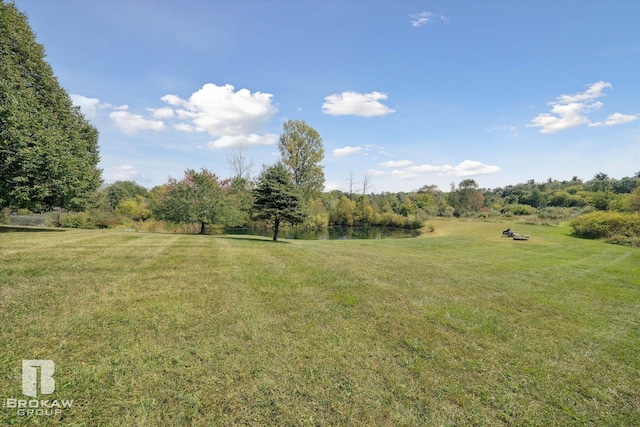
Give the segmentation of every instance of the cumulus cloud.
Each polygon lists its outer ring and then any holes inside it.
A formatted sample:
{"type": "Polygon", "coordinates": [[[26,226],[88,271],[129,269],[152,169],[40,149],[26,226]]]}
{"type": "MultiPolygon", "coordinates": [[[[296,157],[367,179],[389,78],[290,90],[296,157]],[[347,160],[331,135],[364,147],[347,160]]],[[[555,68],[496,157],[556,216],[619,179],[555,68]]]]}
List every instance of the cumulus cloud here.
{"type": "Polygon", "coordinates": [[[161,100],[169,104],[174,106],[178,106],[182,105],[183,102],[181,98],[175,95],[174,95],[169,94],[162,97],[161,100]]]}
{"type": "Polygon", "coordinates": [[[111,112],[109,116],[116,126],[124,133],[128,135],[133,135],[142,130],[162,131],[165,129],[165,125],[163,121],[145,119],[144,116],[133,114],[125,110],[111,112]]]}
{"type": "Polygon", "coordinates": [[[276,144],[279,138],[279,136],[275,134],[269,134],[263,135],[252,134],[248,135],[229,135],[223,136],[216,140],[210,142],[208,147],[217,148],[242,147],[244,146],[271,145],[276,144]]]}
{"type": "Polygon", "coordinates": [[[472,160],[464,160],[464,161],[454,166],[450,165],[442,165],[438,166],[425,164],[421,165],[408,166],[403,170],[409,173],[428,173],[437,172],[441,175],[449,175],[458,177],[462,177],[500,172],[502,169],[498,166],[485,164],[481,162],[472,160]]]}
{"type": "Polygon", "coordinates": [[[627,123],[636,120],[638,116],[615,113],[611,115],[603,122],[591,122],[587,115],[592,112],[601,109],[604,104],[596,99],[605,96],[604,90],[612,87],[611,83],[600,81],[590,85],[588,89],[583,92],[571,95],[561,95],[554,101],[548,103],[551,107],[550,112],[540,114],[530,121],[529,127],[540,127],[540,133],[549,134],[583,125],[594,126],[612,126],[627,123]]]}
{"type": "Polygon", "coordinates": [[[603,92],[605,88],[612,88],[612,83],[600,81],[593,84],[584,92],[572,95],[560,95],[557,99],[557,103],[562,104],[568,104],[573,103],[582,102],[594,99],[599,98],[605,95],[603,92]]]}
{"type": "Polygon", "coordinates": [[[173,95],[167,95],[161,99],[173,106],[183,107],[177,111],[179,117],[190,119],[197,131],[205,131],[214,136],[232,136],[252,133],[255,129],[260,128],[268,122],[278,110],[271,104],[272,95],[259,92],[252,93],[246,89],[234,90],[234,86],[228,84],[223,86],[207,83],[199,90],[192,94],[188,100],[183,100],[173,95]]]}
{"type": "Polygon", "coordinates": [[[419,174],[406,170],[396,170],[394,169],[391,173],[391,174],[394,178],[401,179],[409,179],[418,178],[419,174]]]}
{"type": "Polygon", "coordinates": [[[99,98],[91,98],[76,94],[69,94],[70,97],[74,105],[79,107],[82,113],[86,119],[91,120],[95,119],[97,114],[97,110],[101,104],[99,98]]]}
{"type": "Polygon", "coordinates": [[[173,109],[168,107],[165,107],[156,109],[150,108],[146,109],[151,112],[153,116],[159,119],[168,119],[173,118],[175,114],[173,109]]]}
{"type": "Polygon", "coordinates": [[[325,97],[325,101],[322,107],[322,111],[326,114],[335,116],[346,115],[353,115],[365,117],[384,116],[395,112],[396,111],[379,102],[387,99],[387,95],[383,93],[375,91],[370,93],[358,93],[351,91],[347,91],[339,94],[335,94],[325,97]]]}
{"type": "Polygon", "coordinates": [[[262,129],[277,112],[277,108],[272,104],[272,94],[257,92],[252,93],[247,89],[235,90],[234,86],[228,84],[223,86],[208,83],[185,100],[171,93],[160,98],[170,106],[153,111],[168,116],[170,110],[172,115],[183,122],[174,125],[174,130],[206,132],[218,139],[208,144],[212,147],[230,147],[240,145],[271,145],[276,143],[277,139],[272,135],[258,135],[262,129]]]}
{"type": "Polygon", "coordinates": [[[380,166],[391,168],[404,167],[408,166],[413,165],[414,162],[410,160],[392,160],[394,161],[389,161],[381,163],[380,162],[380,166]]]}
{"type": "Polygon", "coordinates": [[[146,181],[146,176],[137,170],[134,166],[129,164],[119,166],[106,168],[104,172],[105,178],[108,181],[125,181],[129,180],[134,181],[146,181]]]}
{"type": "Polygon", "coordinates": [[[635,121],[639,118],[637,115],[624,114],[620,113],[614,113],[608,117],[604,122],[598,122],[590,123],[589,126],[613,126],[627,123],[635,121]]]}
{"type": "Polygon", "coordinates": [[[178,124],[174,124],[173,127],[175,130],[187,132],[191,132],[195,131],[194,127],[192,125],[185,123],[176,123],[178,124]]]}
{"type": "Polygon", "coordinates": [[[362,147],[357,147],[359,146],[354,147],[350,146],[346,146],[341,148],[335,149],[332,151],[333,155],[337,157],[343,157],[362,153],[363,149],[362,147]]]}
{"type": "Polygon", "coordinates": [[[409,15],[410,18],[410,22],[413,27],[420,27],[426,24],[430,23],[439,19],[443,22],[448,23],[450,22],[450,19],[446,16],[431,12],[424,11],[419,13],[409,15]]]}

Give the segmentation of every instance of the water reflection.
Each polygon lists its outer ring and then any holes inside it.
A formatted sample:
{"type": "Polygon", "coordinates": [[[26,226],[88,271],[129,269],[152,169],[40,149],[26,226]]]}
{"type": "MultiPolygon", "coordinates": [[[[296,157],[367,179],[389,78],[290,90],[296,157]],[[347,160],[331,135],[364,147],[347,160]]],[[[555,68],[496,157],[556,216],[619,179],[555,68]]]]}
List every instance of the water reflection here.
{"type": "MultiPolygon", "coordinates": [[[[420,235],[420,231],[416,230],[382,227],[332,227],[325,230],[311,231],[313,230],[289,229],[284,229],[279,232],[278,238],[291,239],[314,240],[339,240],[362,239],[377,239],[400,238],[416,237],[420,235]]],[[[244,235],[255,235],[269,237],[273,236],[273,230],[260,230],[244,228],[238,229],[228,229],[224,231],[225,234],[244,235]]]]}

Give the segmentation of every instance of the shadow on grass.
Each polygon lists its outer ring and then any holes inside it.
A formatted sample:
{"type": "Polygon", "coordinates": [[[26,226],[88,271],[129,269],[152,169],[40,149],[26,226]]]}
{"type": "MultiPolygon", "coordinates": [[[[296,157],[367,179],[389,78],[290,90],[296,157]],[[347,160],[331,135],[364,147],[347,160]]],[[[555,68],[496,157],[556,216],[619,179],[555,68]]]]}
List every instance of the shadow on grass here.
{"type": "Polygon", "coordinates": [[[251,237],[244,235],[214,235],[211,237],[223,239],[238,240],[250,241],[254,242],[273,243],[280,243],[289,244],[292,242],[280,240],[273,242],[272,238],[260,236],[251,236],[251,237]]]}
{"type": "Polygon", "coordinates": [[[32,227],[12,226],[0,225],[0,233],[17,232],[64,232],[67,230],[62,229],[54,228],[32,227]]]}

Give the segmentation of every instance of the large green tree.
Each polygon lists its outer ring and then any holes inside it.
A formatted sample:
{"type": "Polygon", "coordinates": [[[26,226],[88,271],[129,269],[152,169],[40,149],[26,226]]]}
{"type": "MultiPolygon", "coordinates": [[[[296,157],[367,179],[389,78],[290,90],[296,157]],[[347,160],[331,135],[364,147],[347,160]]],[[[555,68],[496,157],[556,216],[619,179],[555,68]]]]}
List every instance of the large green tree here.
{"type": "Polygon", "coordinates": [[[279,148],[282,163],[290,173],[294,184],[301,190],[303,197],[306,201],[322,192],[325,180],[323,167],[320,163],[324,157],[324,150],[322,140],[318,132],[303,121],[295,120],[289,120],[283,124],[283,131],[279,140],[279,148]]]}
{"type": "Polygon", "coordinates": [[[237,203],[234,199],[229,181],[222,181],[213,173],[203,168],[200,173],[193,170],[187,170],[183,179],[179,181],[173,178],[169,179],[163,192],[158,196],[159,200],[156,209],[156,214],[159,218],[178,223],[200,223],[200,234],[205,234],[206,224],[216,224],[232,226],[237,225],[241,222],[242,215],[236,207],[237,203]]]}
{"type": "Polygon", "coordinates": [[[86,205],[90,196],[101,184],[101,170],[96,167],[99,161],[97,129],[87,122],[77,107],[73,106],[68,94],[59,84],[45,58],[44,47],[37,43],[25,17],[14,4],[0,2],[0,207],[25,208],[36,211],[41,211],[57,207],[80,209],[86,205]]]}
{"type": "Polygon", "coordinates": [[[452,191],[450,194],[450,203],[454,208],[457,215],[467,212],[476,212],[480,210],[484,203],[484,197],[475,180],[471,179],[466,179],[460,182],[457,190],[454,189],[452,184],[452,191]]]}
{"type": "Polygon", "coordinates": [[[304,219],[304,215],[302,207],[302,200],[298,189],[293,182],[291,176],[284,165],[280,162],[274,165],[264,168],[253,191],[254,197],[254,208],[256,212],[256,218],[269,220],[273,222],[274,233],[273,241],[277,241],[280,224],[283,222],[288,222],[292,224],[301,223],[304,219]]]}
{"type": "Polygon", "coordinates": [[[117,181],[105,187],[106,197],[113,210],[124,200],[134,198],[137,196],[148,197],[148,190],[144,187],[132,181],[117,181]]]}

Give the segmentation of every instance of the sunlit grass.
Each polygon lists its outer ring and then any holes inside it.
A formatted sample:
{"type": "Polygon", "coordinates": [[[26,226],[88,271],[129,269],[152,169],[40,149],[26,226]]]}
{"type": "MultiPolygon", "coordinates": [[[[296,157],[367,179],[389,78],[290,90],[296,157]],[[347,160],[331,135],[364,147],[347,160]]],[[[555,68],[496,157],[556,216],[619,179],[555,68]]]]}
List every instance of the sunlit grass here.
{"type": "MultiPolygon", "coordinates": [[[[75,400],[74,406],[62,414],[63,425],[548,425],[640,425],[640,250],[569,237],[569,228],[517,225],[511,227],[533,237],[525,243],[499,237],[509,225],[453,221],[430,221],[436,231],[416,239],[352,241],[292,241],[272,244],[269,239],[69,230],[63,233],[0,233],[0,398],[21,397],[21,359],[53,359],[56,364],[57,392],[41,398],[75,400]]],[[[1,408],[4,424],[55,424],[59,417],[18,417],[13,410],[1,408]]]]}

